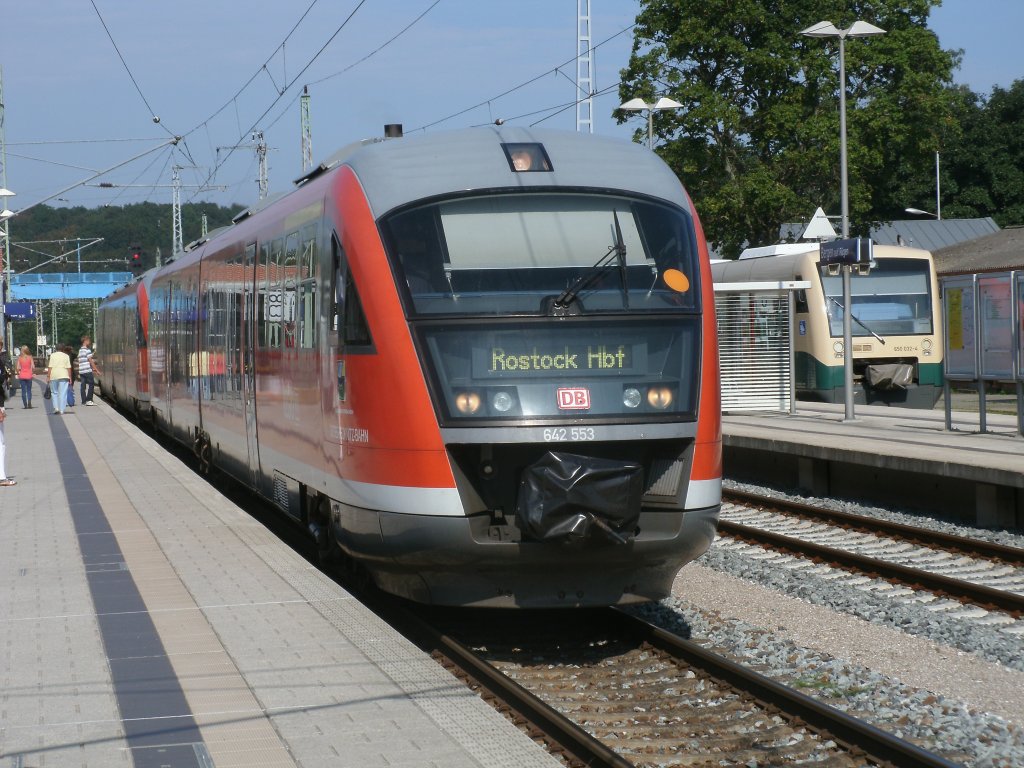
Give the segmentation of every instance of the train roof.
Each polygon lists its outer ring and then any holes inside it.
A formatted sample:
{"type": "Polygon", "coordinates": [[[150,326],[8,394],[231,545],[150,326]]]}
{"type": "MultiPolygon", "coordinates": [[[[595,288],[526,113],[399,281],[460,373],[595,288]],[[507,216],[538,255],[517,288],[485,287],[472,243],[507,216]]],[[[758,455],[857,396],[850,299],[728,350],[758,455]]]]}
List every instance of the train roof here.
{"type": "Polygon", "coordinates": [[[775,256],[807,253],[818,250],[819,246],[818,242],[803,242],[801,243],[787,243],[749,248],[744,249],[738,258],[743,259],[757,258],[767,256],[775,256]]]}
{"type": "Polygon", "coordinates": [[[668,201],[690,210],[688,199],[680,181],[666,164],[646,147],[628,141],[571,132],[507,126],[489,126],[366,142],[346,148],[347,155],[341,162],[353,169],[363,186],[375,218],[408,203],[460,191],[518,188],[538,190],[555,186],[632,192],[668,201]],[[512,169],[502,144],[541,144],[552,170],[517,172],[512,169]]]}
{"type": "MultiPolygon", "coordinates": [[[[759,259],[763,258],[800,256],[805,254],[818,253],[820,245],[818,242],[802,242],[798,243],[786,243],[745,249],[736,260],[759,259]]],[[[896,246],[874,243],[873,250],[875,257],[888,258],[908,257],[913,258],[930,258],[931,254],[927,250],[904,246],[896,246]]]]}
{"type": "Polygon", "coordinates": [[[230,226],[219,228],[188,244],[182,252],[190,254],[312,183],[320,183],[343,166],[349,166],[359,178],[375,219],[408,203],[456,193],[514,188],[543,190],[560,187],[634,193],[671,202],[692,213],[691,203],[680,181],[660,157],[643,146],[626,140],[565,131],[508,126],[490,126],[391,138],[370,138],[346,146],[295,180],[295,189],[260,200],[234,217],[230,226]],[[504,144],[541,145],[552,169],[538,172],[513,172],[504,144]]]}

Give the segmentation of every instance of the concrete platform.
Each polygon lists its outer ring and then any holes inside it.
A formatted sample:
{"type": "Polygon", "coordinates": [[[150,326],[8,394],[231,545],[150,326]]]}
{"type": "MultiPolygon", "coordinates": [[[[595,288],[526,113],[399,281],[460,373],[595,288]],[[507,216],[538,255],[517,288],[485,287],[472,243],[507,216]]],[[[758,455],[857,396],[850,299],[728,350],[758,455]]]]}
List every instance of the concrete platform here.
{"type": "Polygon", "coordinates": [[[794,414],[726,414],[723,419],[724,466],[726,478],[771,483],[800,490],[817,496],[832,495],[943,512],[952,520],[988,528],[1024,529],[1024,439],[1018,434],[1016,416],[988,413],[985,433],[980,432],[979,413],[953,411],[952,430],[945,430],[945,412],[857,405],[853,421],[845,421],[845,406],[799,401],[794,414]]]}
{"type": "Polygon", "coordinates": [[[106,404],[75,408],[62,417],[50,415],[49,403],[37,393],[32,411],[13,398],[7,412],[8,472],[19,484],[0,490],[0,762],[5,766],[162,766],[207,768],[301,766],[556,766],[561,764],[358,603],[106,404]]]}

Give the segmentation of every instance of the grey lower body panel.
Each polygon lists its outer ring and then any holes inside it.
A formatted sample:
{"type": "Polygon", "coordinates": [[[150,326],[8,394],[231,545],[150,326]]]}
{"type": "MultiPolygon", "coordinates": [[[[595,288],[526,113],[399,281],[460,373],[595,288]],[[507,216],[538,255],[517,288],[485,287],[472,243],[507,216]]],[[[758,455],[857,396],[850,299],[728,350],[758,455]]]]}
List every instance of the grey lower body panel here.
{"type": "Polygon", "coordinates": [[[585,539],[550,542],[517,541],[514,526],[494,526],[489,516],[443,517],[388,513],[333,505],[332,524],[334,537],[345,553],[368,568],[380,589],[415,601],[443,605],[532,608],[622,605],[660,599],[670,595],[672,583],[680,568],[704,553],[714,539],[720,506],[691,510],[642,510],[638,535],[625,544],[597,535],[585,539]]]}

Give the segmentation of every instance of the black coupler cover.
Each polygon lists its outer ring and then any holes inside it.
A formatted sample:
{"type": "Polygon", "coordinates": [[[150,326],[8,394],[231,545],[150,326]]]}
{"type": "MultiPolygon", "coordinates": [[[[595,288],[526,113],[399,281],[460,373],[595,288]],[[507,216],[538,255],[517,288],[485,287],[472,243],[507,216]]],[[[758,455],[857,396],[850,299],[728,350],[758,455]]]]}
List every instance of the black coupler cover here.
{"type": "Polygon", "coordinates": [[[913,366],[903,363],[894,363],[892,364],[879,364],[867,365],[865,373],[869,385],[878,390],[885,390],[906,389],[913,382],[913,366]]]}
{"type": "Polygon", "coordinates": [[[524,470],[520,482],[516,511],[519,524],[527,538],[535,540],[583,540],[595,535],[625,544],[633,537],[639,519],[643,486],[643,469],[638,463],[583,456],[559,452],[547,452],[542,458],[524,470]]]}

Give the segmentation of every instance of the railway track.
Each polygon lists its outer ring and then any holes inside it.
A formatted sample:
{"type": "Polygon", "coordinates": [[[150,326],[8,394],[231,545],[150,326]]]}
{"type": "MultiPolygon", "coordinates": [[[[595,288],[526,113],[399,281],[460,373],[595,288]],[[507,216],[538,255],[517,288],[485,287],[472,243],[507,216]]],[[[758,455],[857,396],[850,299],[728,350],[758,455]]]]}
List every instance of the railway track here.
{"type": "Polygon", "coordinates": [[[981,540],[962,537],[882,520],[738,491],[725,491],[718,535],[839,567],[902,586],[906,591],[893,593],[897,596],[909,596],[911,590],[924,590],[937,596],[1006,614],[1007,622],[1024,617],[1024,550],[981,540]]]}
{"type": "MultiPolygon", "coordinates": [[[[797,764],[812,766],[913,766],[923,768],[951,768],[965,759],[959,754],[944,756],[902,739],[708,649],[620,611],[481,611],[420,608],[410,611],[406,604],[349,582],[346,587],[456,675],[569,766],[779,766],[797,764]]],[[[317,556],[308,539],[273,515],[272,521],[289,533],[294,545],[314,563],[317,556]]]]}
{"type": "Polygon", "coordinates": [[[383,611],[386,618],[466,681],[570,766],[716,766],[727,765],[904,766],[953,766],[949,761],[757,673],[691,641],[676,636],[621,611],[485,613],[471,611],[412,613],[392,604],[383,611]]]}

